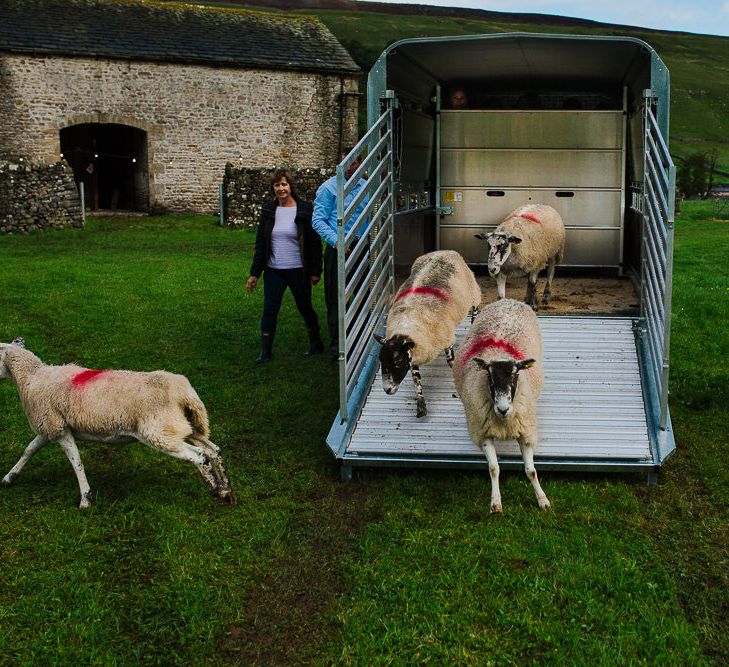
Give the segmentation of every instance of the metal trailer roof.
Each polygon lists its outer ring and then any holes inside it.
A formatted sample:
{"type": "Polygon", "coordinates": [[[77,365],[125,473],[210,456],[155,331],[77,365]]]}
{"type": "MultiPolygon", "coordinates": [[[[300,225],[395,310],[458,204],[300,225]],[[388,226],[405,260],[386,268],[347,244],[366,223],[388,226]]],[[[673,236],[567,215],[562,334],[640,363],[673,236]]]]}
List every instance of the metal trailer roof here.
{"type": "Polygon", "coordinates": [[[628,86],[635,98],[640,99],[644,89],[650,88],[657,99],[657,119],[664,141],[668,142],[669,112],[669,80],[668,69],[652,47],[641,39],[619,36],[590,36],[529,33],[495,33],[497,34],[405,39],[392,44],[381,54],[370,72],[368,80],[368,126],[372,125],[380,115],[379,103],[389,88],[397,94],[406,91],[423,99],[429,99],[434,85],[456,80],[463,82],[471,81],[501,86],[514,82],[526,87],[538,84],[608,86],[628,86]]]}
{"type": "MultiPolygon", "coordinates": [[[[576,470],[653,471],[674,449],[670,425],[662,443],[656,442],[655,427],[647,417],[641,385],[641,369],[632,318],[565,316],[539,316],[544,342],[545,383],[538,404],[539,445],[536,449],[535,462],[539,469],[576,470]]],[[[450,368],[442,354],[435,362],[422,368],[423,389],[429,414],[419,420],[415,415],[415,392],[409,377],[405,378],[397,394],[388,397],[382,389],[379,369],[364,399],[363,407],[341,459],[343,466],[372,465],[380,466],[487,467],[485,456],[469,437],[462,403],[456,396],[450,368]]],[[[501,466],[507,468],[522,468],[522,462],[516,441],[496,442],[501,466]]],[[[467,320],[458,328],[456,345],[460,343],[471,323],[467,320]]],[[[335,423],[330,436],[331,444],[342,439],[335,423]]]]}

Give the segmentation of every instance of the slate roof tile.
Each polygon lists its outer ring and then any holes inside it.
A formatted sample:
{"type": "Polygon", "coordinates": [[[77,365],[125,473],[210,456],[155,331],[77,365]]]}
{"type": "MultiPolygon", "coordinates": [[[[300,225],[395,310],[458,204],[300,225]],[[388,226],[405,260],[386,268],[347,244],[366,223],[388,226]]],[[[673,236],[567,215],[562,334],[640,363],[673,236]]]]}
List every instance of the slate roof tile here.
{"type": "Polygon", "coordinates": [[[316,17],[293,16],[246,10],[157,2],[153,0],[0,0],[0,51],[154,61],[196,63],[229,66],[349,73],[360,71],[346,50],[316,17]]]}

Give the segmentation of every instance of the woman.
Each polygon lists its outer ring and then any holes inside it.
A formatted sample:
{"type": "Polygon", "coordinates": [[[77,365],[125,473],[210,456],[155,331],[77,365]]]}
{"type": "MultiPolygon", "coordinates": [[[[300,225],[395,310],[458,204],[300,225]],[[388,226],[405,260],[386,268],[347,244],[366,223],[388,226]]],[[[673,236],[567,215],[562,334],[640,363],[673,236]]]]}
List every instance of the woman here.
{"type": "Polygon", "coordinates": [[[325,350],[320,336],[318,319],[311,302],[311,288],[319,282],[322,269],[322,248],[320,238],[311,225],[312,205],[297,196],[291,171],[277,168],[272,177],[272,189],[275,199],[263,205],[257,234],[254,256],[246,288],[249,293],[253,292],[262,273],[264,274],[264,305],[261,323],[261,352],[255,362],[259,364],[270,360],[277,319],[285,290],[289,288],[307,327],[309,338],[309,347],[303,355],[307,357],[325,350]]]}

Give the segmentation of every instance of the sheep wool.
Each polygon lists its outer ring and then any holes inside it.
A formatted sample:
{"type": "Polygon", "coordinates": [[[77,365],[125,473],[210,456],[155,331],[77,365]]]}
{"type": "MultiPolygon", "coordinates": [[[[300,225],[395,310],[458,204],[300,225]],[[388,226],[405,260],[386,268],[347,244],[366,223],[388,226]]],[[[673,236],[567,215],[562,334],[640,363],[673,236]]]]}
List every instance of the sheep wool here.
{"type": "Polygon", "coordinates": [[[503,299],[487,305],[476,318],[456,353],[453,369],[455,387],[464,407],[469,434],[474,443],[484,451],[488,460],[492,484],[491,512],[501,512],[501,499],[498,480],[499,469],[494,440],[517,440],[521,450],[526,473],[533,486],[540,508],[546,509],[550,504],[539,483],[533,460],[533,453],[538,441],[538,430],[536,409],[543,382],[543,342],[537,318],[528,304],[510,299],[503,299]]]}
{"type": "Polygon", "coordinates": [[[11,378],[15,383],[30,426],[37,435],[17,464],[1,481],[6,485],[10,484],[33,454],[50,441],[58,441],[71,461],[77,476],[81,492],[81,507],[89,506],[90,492],[75,441],[80,440],[115,443],[139,441],[174,457],[192,462],[198,468],[214,495],[226,499],[230,498],[230,486],[217,446],[209,440],[209,425],[207,412],[204,405],[186,377],[165,371],[139,372],[124,370],[93,370],[74,365],[46,365],[34,354],[24,348],[22,341],[17,340],[10,344],[0,344],[0,378],[11,378]]]}
{"type": "Polygon", "coordinates": [[[502,231],[508,235],[521,238],[522,242],[513,246],[511,256],[502,269],[507,276],[527,274],[540,271],[547,265],[549,258],[555,257],[555,264],[560,264],[563,258],[565,245],[565,228],[561,217],[555,209],[547,205],[529,204],[518,208],[511,212],[498,227],[496,231],[502,231]]]}
{"type": "Polygon", "coordinates": [[[443,250],[422,255],[413,263],[410,275],[392,300],[388,316],[386,335],[388,339],[396,335],[407,335],[415,344],[412,351],[412,364],[418,366],[432,362],[440,352],[454,344],[456,328],[464,319],[472,307],[478,308],[481,301],[481,291],[472,272],[458,252],[450,250],[443,250]]]}

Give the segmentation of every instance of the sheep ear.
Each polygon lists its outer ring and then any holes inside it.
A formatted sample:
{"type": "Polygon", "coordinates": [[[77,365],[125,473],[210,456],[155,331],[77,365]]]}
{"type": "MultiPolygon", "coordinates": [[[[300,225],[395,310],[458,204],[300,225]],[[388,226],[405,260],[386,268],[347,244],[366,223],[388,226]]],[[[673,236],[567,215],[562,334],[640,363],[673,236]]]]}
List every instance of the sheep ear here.
{"type": "Polygon", "coordinates": [[[520,244],[522,241],[522,239],[518,237],[514,236],[509,236],[508,239],[509,243],[516,244],[520,244]]]}
{"type": "Polygon", "coordinates": [[[384,337],[376,333],[373,333],[373,336],[378,343],[382,345],[385,345],[387,341],[384,337]]]}
{"type": "Polygon", "coordinates": [[[22,337],[17,337],[10,343],[12,344],[22,348],[25,348],[25,339],[22,337]]]}
{"type": "Polygon", "coordinates": [[[536,363],[536,360],[532,358],[528,359],[522,360],[516,363],[516,367],[518,371],[530,368],[536,363]]]}
{"type": "Polygon", "coordinates": [[[487,370],[488,366],[487,362],[485,362],[482,358],[476,357],[475,356],[472,360],[479,368],[483,370],[487,370]]]}
{"type": "Polygon", "coordinates": [[[479,234],[474,234],[474,237],[481,240],[486,240],[488,236],[489,235],[487,235],[483,233],[477,233],[479,234]]]}

